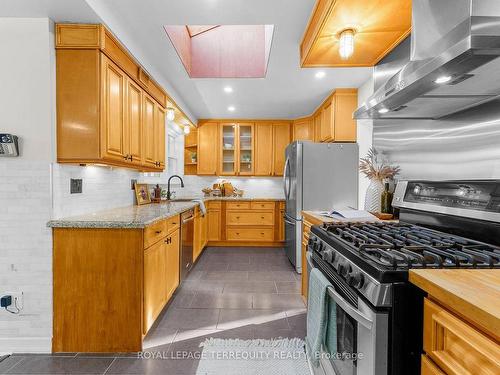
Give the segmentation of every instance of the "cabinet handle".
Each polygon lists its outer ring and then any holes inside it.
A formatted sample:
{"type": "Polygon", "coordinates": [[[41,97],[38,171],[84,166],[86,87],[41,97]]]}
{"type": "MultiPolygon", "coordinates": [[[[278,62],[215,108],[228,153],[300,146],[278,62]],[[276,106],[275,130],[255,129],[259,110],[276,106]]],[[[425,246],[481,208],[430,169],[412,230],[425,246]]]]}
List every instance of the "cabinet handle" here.
{"type": "Polygon", "coordinates": [[[173,238],[170,237],[168,238],[164,241],[166,244],[170,244],[171,243],[171,239],[173,238]]]}
{"type": "Polygon", "coordinates": [[[261,219],[264,219],[266,217],[262,216],[261,215],[261,219]]]}
{"type": "Polygon", "coordinates": [[[127,160],[128,158],[128,154],[124,156],[124,159],[127,160]]]}
{"type": "Polygon", "coordinates": [[[262,235],[264,235],[264,232],[259,233],[262,235]]]}
{"type": "Polygon", "coordinates": [[[238,217],[237,215],[236,219],[240,219],[239,215],[238,217]]]}
{"type": "Polygon", "coordinates": [[[133,159],[132,155],[129,155],[129,160],[132,161],[133,161],[133,159]]]}
{"type": "Polygon", "coordinates": [[[160,235],[158,234],[162,233],[162,230],[157,230],[159,231],[155,231],[155,234],[160,235]]]}

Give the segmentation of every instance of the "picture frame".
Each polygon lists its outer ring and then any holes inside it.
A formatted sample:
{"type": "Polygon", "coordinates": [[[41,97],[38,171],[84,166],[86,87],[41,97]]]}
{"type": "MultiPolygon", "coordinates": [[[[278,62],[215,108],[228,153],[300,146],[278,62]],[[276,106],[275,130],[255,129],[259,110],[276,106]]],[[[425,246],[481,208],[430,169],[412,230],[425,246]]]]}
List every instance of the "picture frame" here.
{"type": "Polygon", "coordinates": [[[137,205],[151,204],[151,198],[148,186],[148,184],[142,184],[136,183],[134,187],[135,187],[135,192],[137,203],[137,205]]]}

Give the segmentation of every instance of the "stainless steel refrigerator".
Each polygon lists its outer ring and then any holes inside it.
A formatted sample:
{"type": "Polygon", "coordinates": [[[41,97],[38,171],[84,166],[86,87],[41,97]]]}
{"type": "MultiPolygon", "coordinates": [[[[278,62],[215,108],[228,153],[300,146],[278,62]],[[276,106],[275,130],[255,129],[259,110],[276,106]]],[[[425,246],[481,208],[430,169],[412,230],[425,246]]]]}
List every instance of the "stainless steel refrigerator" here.
{"type": "Polygon", "coordinates": [[[302,211],[307,210],[317,211],[322,210],[330,210],[334,208],[349,207],[357,208],[358,186],[358,145],[354,143],[316,143],[305,141],[297,141],[288,145],[286,149],[286,158],[283,178],[286,203],[285,226],[285,247],[288,258],[298,272],[302,273],[301,254],[302,220],[302,211]]]}

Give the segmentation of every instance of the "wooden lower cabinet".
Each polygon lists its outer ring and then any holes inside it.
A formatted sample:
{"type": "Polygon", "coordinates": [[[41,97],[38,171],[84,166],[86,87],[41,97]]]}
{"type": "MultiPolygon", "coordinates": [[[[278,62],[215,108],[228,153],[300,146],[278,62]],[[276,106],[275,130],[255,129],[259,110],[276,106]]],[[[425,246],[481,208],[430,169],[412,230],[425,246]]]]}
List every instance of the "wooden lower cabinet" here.
{"type": "Polygon", "coordinates": [[[220,201],[208,201],[207,204],[207,210],[208,214],[207,223],[207,242],[216,241],[221,241],[221,208],[222,206],[220,201]]]}
{"type": "Polygon", "coordinates": [[[193,264],[201,254],[207,244],[208,228],[208,214],[203,215],[198,207],[195,208],[194,225],[194,230],[193,253],[193,264]]]}
{"type": "Polygon", "coordinates": [[[52,348],[53,352],[133,352],[141,351],[143,338],[173,294],[179,283],[180,218],[178,215],[142,229],[53,228],[53,331],[52,348]]]}
{"type": "Polygon", "coordinates": [[[435,364],[438,369],[434,368],[426,360],[422,364],[422,374],[437,374],[460,375],[464,374],[477,375],[487,375],[500,374],[500,344],[483,333],[477,328],[457,316],[452,312],[444,308],[437,303],[426,298],[424,302],[424,335],[423,348],[428,358],[435,364]]]}
{"type": "Polygon", "coordinates": [[[306,254],[309,237],[312,224],[304,218],[303,225],[301,247],[301,260],[302,264],[301,287],[301,293],[305,301],[307,302],[308,292],[308,278],[307,263],[306,254]]]}
{"type": "Polygon", "coordinates": [[[422,355],[421,360],[421,375],[445,375],[445,373],[440,370],[428,356],[424,355],[422,355]]]}

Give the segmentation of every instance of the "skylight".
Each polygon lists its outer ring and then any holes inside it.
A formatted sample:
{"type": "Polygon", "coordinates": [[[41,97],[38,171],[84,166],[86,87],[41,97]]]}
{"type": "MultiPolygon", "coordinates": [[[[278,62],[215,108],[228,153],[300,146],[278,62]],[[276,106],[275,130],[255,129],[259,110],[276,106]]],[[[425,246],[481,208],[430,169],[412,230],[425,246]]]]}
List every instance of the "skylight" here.
{"type": "Polygon", "coordinates": [[[274,27],[273,25],[165,25],[165,30],[187,72],[191,78],[264,78],[266,74],[274,27]]]}

